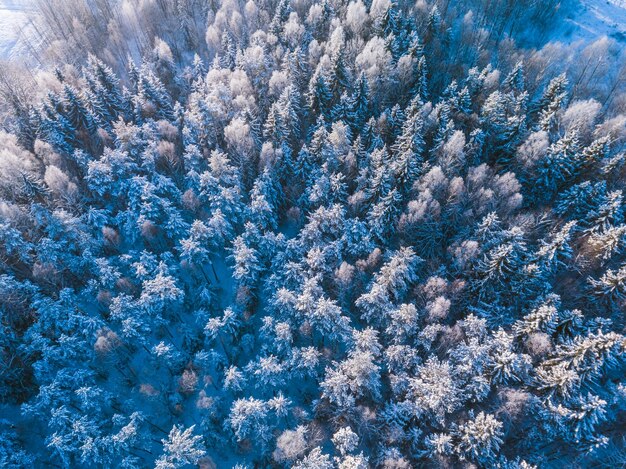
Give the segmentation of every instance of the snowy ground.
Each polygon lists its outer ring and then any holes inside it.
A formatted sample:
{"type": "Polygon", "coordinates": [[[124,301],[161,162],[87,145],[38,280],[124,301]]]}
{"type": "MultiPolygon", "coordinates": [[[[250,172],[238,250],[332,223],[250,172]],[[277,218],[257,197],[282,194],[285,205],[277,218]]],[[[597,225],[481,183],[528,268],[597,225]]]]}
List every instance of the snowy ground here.
{"type": "Polygon", "coordinates": [[[626,43],[626,0],[581,0],[573,2],[573,6],[560,27],[555,39],[569,43],[579,41],[590,42],[601,36],[605,35],[618,41],[626,43]]]}
{"type": "Polygon", "coordinates": [[[17,40],[22,30],[27,34],[30,27],[29,22],[29,18],[33,11],[32,6],[32,0],[0,0],[0,59],[9,59],[25,53],[25,46],[17,40]]]}

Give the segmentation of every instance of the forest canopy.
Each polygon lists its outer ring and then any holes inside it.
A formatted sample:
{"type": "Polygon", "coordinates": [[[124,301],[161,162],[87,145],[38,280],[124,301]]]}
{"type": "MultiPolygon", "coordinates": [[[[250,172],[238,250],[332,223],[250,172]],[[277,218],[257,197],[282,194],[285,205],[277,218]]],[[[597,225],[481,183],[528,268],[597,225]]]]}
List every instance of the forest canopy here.
{"type": "Polygon", "coordinates": [[[626,178],[626,53],[617,41],[604,37],[583,46],[549,42],[550,27],[562,12],[557,1],[403,0],[82,1],[38,0],[43,22],[34,52],[38,67],[7,65],[0,74],[1,118],[0,147],[0,467],[253,468],[347,469],[433,467],[620,467],[626,464],[626,230],[624,193],[626,178]]]}

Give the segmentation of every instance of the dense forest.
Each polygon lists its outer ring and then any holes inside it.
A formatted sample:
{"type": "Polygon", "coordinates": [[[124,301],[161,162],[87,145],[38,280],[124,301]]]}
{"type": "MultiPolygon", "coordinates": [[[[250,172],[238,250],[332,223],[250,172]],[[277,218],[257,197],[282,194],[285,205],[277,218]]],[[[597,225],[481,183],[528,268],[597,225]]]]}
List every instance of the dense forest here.
{"type": "Polygon", "coordinates": [[[42,23],[32,47],[38,66],[8,65],[0,72],[0,403],[0,468],[270,468],[331,469],[626,467],[626,205],[626,55],[621,44],[605,36],[590,44],[565,45],[549,41],[550,29],[565,5],[552,0],[212,0],[100,0],[86,1],[39,0],[42,23]]]}

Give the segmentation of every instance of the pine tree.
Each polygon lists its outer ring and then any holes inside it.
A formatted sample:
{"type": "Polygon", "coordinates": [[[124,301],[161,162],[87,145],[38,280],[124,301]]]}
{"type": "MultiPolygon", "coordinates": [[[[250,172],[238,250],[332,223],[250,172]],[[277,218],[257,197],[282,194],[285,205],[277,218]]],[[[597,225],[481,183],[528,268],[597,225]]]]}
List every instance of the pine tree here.
{"type": "Polygon", "coordinates": [[[353,133],[358,133],[361,129],[363,125],[370,118],[369,87],[365,74],[361,73],[354,86],[354,90],[349,101],[348,118],[348,122],[353,133]]]}
{"type": "Polygon", "coordinates": [[[315,115],[319,115],[329,120],[331,117],[330,112],[332,108],[332,92],[328,84],[326,77],[321,73],[317,72],[311,79],[308,90],[308,104],[312,114],[315,115]]]}
{"type": "Polygon", "coordinates": [[[334,467],[329,456],[327,454],[323,454],[320,447],[316,447],[304,458],[292,466],[296,469],[330,469],[334,467]]]}
{"type": "Polygon", "coordinates": [[[514,91],[519,92],[524,92],[525,86],[524,65],[522,61],[518,61],[515,65],[513,69],[507,76],[504,81],[504,84],[514,91]]]}
{"type": "Polygon", "coordinates": [[[140,69],[137,85],[138,92],[133,101],[136,118],[140,121],[145,117],[153,115],[158,119],[165,119],[173,122],[175,117],[171,98],[164,85],[154,73],[145,66],[140,69]]]}
{"type": "Polygon", "coordinates": [[[569,243],[575,227],[575,222],[569,222],[558,232],[554,234],[553,238],[547,242],[542,240],[542,245],[538,253],[539,260],[545,263],[549,266],[563,266],[565,261],[569,259],[574,254],[569,243]]]}
{"type": "Polygon", "coordinates": [[[340,97],[343,92],[349,91],[352,80],[350,76],[344,60],[345,51],[342,46],[333,52],[331,59],[331,67],[328,78],[329,88],[330,92],[333,94],[335,102],[340,97]]]}
{"type": "Polygon", "coordinates": [[[381,239],[387,239],[395,230],[396,223],[400,210],[401,196],[397,190],[393,189],[381,198],[380,201],[373,206],[368,216],[368,222],[374,235],[381,239]]]}
{"type": "Polygon", "coordinates": [[[552,131],[556,123],[556,114],[561,107],[566,103],[567,97],[567,91],[568,81],[565,74],[561,74],[550,81],[542,96],[533,109],[534,114],[538,114],[538,124],[540,128],[546,131],[552,131]]]}
{"type": "Polygon", "coordinates": [[[419,101],[411,104],[415,109],[411,109],[406,121],[403,123],[401,135],[397,138],[393,150],[395,154],[393,165],[394,176],[401,190],[406,193],[412,188],[413,184],[417,179],[422,168],[422,154],[425,144],[423,136],[423,121],[419,113],[419,101]]]}
{"type": "Polygon", "coordinates": [[[593,293],[598,296],[606,299],[610,301],[620,301],[626,298],[626,267],[622,267],[616,271],[609,269],[598,279],[589,278],[589,283],[593,293]]]}
{"type": "Polygon", "coordinates": [[[320,384],[322,391],[322,398],[328,399],[332,403],[343,409],[353,408],[357,399],[366,396],[376,399],[380,398],[380,368],[375,362],[371,353],[363,352],[353,352],[350,357],[331,368],[327,367],[325,379],[320,384]]]}
{"type": "Polygon", "coordinates": [[[174,426],[170,432],[167,440],[162,440],[164,447],[164,455],[156,461],[156,467],[160,469],[180,468],[190,464],[197,464],[198,460],[206,454],[201,441],[201,437],[197,435],[193,435],[194,425],[182,432],[182,428],[174,426]]]}
{"type": "Polygon", "coordinates": [[[120,83],[118,78],[110,68],[94,56],[90,56],[84,70],[84,74],[89,88],[89,100],[96,116],[99,118],[99,123],[106,127],[110,127],[110,123],[116,121],[118,117],[127,115],[126,105],[120,87],[120,83]]]}
{"type": "Polygon", "coordinates": [[[411,401],[414,411],[418,417],[423,415],[436,422],[443,423],[447,414],[453,412],[460,406],[462,397],[454,372],[447,362],[441,362],[435,358],[431,358],[419,367],[415,378],[410,378],[408,384],[407,398],[411,401]]]}
{"type": "Polygon", "coordinates": [[[228,419],[228,423],[238,441],[241,441],[249,437],[253,437],[260,440],[261,444],[266,444],[270,438],[270,429],[268,419],[269,410],[266,402],[253,398],[248,398],[244,399],[237,399],[232,405],[228,419]]]}
{"type": "Polygon", "coordinates": [[[540,163],[538,170],[538,175],[542,188],[552,193],[571,178],[575,177],[579,168],[579,157],[578,153],[580,149],[578,136],[576,131],[568,133],[549,148],[546,156],[540,163]]]}
{"type": "Polygon", "coordinates": [[[503,434],[502,430],[503,424],[491,415],[481,412],[476,416],[471,415],[472,419],[458,429],[458,451],[463,455],[481,462],[487,464],[493,461],[500,446],[503,442],[502,438],[503,434]]]}
{"type": "Polygon", "coordinates": [[[302,112],[300,106],[301,97],[297,89],[292,84],[284,90],[279,99],[277,105],[278,107],[277,112],[279,117],[280,135],[284,136],[285,140],[294,150],[298,149],[298,144],[301,133],[301,118],[302,112]]]}

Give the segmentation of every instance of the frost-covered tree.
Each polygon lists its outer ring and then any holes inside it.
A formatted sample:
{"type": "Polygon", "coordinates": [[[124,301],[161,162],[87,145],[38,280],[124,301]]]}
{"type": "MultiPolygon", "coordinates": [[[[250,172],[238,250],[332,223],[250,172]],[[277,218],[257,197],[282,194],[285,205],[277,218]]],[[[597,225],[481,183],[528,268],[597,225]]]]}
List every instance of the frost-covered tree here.
{"type": "Polygon", "coordinates": [[[464,456],[481,462],[487,464],[493,461],[496,453],[503,442],[502,437],[502,428],[503,424],[497,420],[491,415],[481,412],[470,420],[459,428],[457,437],[459,441],[457,450],[464,456]]]}
{"type": "Polygon", "coordinates": [[[617,36],[575,46],[552,40],[572,6],[550,1],[407,0],[233,1],[35,1],[37,38],[24,47],[36,53],[37,67],[0,66],[0,461],[0,466],[117,467],[266,467],[337,468],[619,466],[624,460],[626,258],[624,200],[626,126],[623,49],[617,36]]]}
{"type": "Polygon", "coordinates": [[[207,453],[203,448],[202,437],[193,434],[194,426],[184,430],[175,426],[170,432],[167,440],[163,440],[164,449],[164,453],[156,462],[156,467],[160,469],[164,469],[184,467],[191,464],[197,464],[198,460],[207,453]]]}

